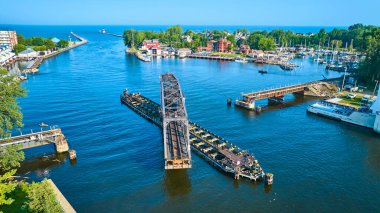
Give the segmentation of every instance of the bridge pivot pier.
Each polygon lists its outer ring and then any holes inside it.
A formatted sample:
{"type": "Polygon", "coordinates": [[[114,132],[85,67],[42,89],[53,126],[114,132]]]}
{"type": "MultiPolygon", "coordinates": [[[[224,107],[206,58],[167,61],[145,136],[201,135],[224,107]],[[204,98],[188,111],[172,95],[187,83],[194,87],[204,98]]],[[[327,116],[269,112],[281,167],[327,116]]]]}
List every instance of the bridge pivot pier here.
{"type": "Polygon", "coordinates": [[[182,169],[191,168],[192,165],[191,160],[191,155],[189,133],[189,125],[187,113],[185,106],[185,100],[178,81],[173,74],[168,73],[160,76],[161,85],[161,106],[164,147],[164,151],[165,169],[182,169]]]}

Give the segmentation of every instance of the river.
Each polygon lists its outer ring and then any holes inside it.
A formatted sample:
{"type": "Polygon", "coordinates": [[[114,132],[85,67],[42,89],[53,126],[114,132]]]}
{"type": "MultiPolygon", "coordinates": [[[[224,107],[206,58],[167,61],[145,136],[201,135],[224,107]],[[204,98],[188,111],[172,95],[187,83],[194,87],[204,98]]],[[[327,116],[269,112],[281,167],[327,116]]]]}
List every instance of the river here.
{"type": "MultiPolygon", "coordinates": [[[[26,150],[27,161],[20,170],[35,181],[50,177],[78,212],[261,212],[376,212],[380,210],[380,138],[373,131],[306,114],[306,107],[318,99],[287,95],[285,106],[266,107],[266,101],[257,102],[265,109],[259,114],[226,105],[226,98],[240,98],[240,93],[285,85],[322,79],[326,77],[338,77],[339,73],[326,71],[310,59],[294,61],[302,67],[292,72],[286,72],[275,66],[264,66],[268,73],[264,75],[258,73],[259,66],[251,63],[246,64],[192,59],[157,59],[147,64],[124,52],[124,45],[120,38],[99,34],[97,26],[11,26],[26,36],[38,35],[67,38],[70,30],[89,40],[89,43],[47,60],[40,65],[40,74],[32,75],[23,84],[28,91],[28,96],[19,100],[24,116],[24,132],[38,128],[40,122],[60,126],[71,147],[77,151],[78,160],[73,164],[64,156],[55,156],[53,146],[48,146],[26,150]],[[139,92],[155,101],[160,102],[159,74],[171,72],[177,75],[186,98],[186,105],[190,119],[254,154],[265,171],[274,173],[274,185],[266,189],[263,183],[254,183],[243,180],[237,181],[213,168],[193,153],[193,169],[171,172],[164,172],[162,138],[160,129],[139,116],[120,103],[119,95],[126,88],[135,92],[139,92]],[[44,155],[62,160],[46,160],[44,155]]],[[[115,33],[121,33],[123,27],[107,27],[115,33]]]]}

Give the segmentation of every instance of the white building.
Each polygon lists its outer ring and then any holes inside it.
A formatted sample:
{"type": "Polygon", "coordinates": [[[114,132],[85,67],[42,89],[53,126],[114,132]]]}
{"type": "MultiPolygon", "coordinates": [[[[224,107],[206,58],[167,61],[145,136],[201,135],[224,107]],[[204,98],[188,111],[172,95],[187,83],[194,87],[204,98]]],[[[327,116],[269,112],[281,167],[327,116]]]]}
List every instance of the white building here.
{"type": "Polygon", "coordinates": [[[38,53],[32,49],[29,48],[29,49],[23,51],[19,53],[18,52],[18,57],[23,58],[33,58],[38,56],[38,53]]]}
{"type": "Polygon", "coordinates": [[[13,48],[18,43],[17,38],[17,36],[16,31],[0,31],[0,47],[13,48]]]}

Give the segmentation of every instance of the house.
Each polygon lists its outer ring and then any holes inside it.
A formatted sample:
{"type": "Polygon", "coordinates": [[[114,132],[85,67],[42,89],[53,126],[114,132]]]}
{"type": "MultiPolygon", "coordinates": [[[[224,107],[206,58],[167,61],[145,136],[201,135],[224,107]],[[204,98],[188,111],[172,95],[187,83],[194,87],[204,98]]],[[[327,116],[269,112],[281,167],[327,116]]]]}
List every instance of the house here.
{"type": "Polygon", "coordinates": [[[248,45],[241,45],[239,51],[241,52],[239,53],[245,54],[246,54],[246,55],[250,53],[250,46],[248,45]]]}
{"type": "Polygon", "coordinates": [[[184,41],[185,42],[189,43],[193,41],[192,40],[191,36],[187,35],[183,35],[182,37],[184,41]]]}
{"type": "Polygon", "coordinates": [[[161,49],[160,44],[158,39],[153,39],[151,40],[144,40],[140,46],[139,50],[146,50],[148,53],[148,55],[161,55],[161,49]]]}
{"type": "Polygon", "coordinates": [[[215,45],[216,41],[212,40],[207,42],[206,47],[198,47],[197,50],[199,52],[213,52],[215,48],[214,47],[214,43],[215,45]]]}
{"type": "Polygon", "coordinates": [[[264,51],[260,50],[251,50],[250,58],[251,57],[256,59],[259,58],[263,58],[264,56],[264,51]]]}
{"type": "Polygon", "coordinates": [[[217,51],[220,52],[225,52],[229,51],[228,48],[229,50],[229,46],[231,46],[231,42],[226,39],[220,39],[217,43],[217,51]]]}
{"type": "Polygon", "coordinates": [[[30,48],[29,48],[25,50],[19,53],[18,52],[18,57],[21,58],[33,58],[38,56],[38,53],[32,49],[30,48]]]}
{"type": "Polygon", "coordinates": [[[187,48],[180,48],[176,50],[176,55],[179,56],[187,56],[191,54],[191,52],[192,54],[191,49],[187,48]]]}

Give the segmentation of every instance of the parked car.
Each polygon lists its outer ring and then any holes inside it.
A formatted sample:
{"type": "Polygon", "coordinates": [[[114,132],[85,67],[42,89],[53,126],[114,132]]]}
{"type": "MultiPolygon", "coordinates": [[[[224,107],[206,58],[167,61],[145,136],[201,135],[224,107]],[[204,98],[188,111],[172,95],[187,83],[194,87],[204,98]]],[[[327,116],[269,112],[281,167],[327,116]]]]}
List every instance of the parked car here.
{"type": "Polygon", "coordinates": [[[361,100],[361,102],[366,103],[368,103],[369,99],[370,101],[370,96],[369,95],[365,95],[361,100]]]}
{"type": "Polygon", "coordinates": [[[349,95],[348,93],[346,97],[350,99],[352,99],[356,97],[356,95],[351,93],[349,93],[349,95]]]}

